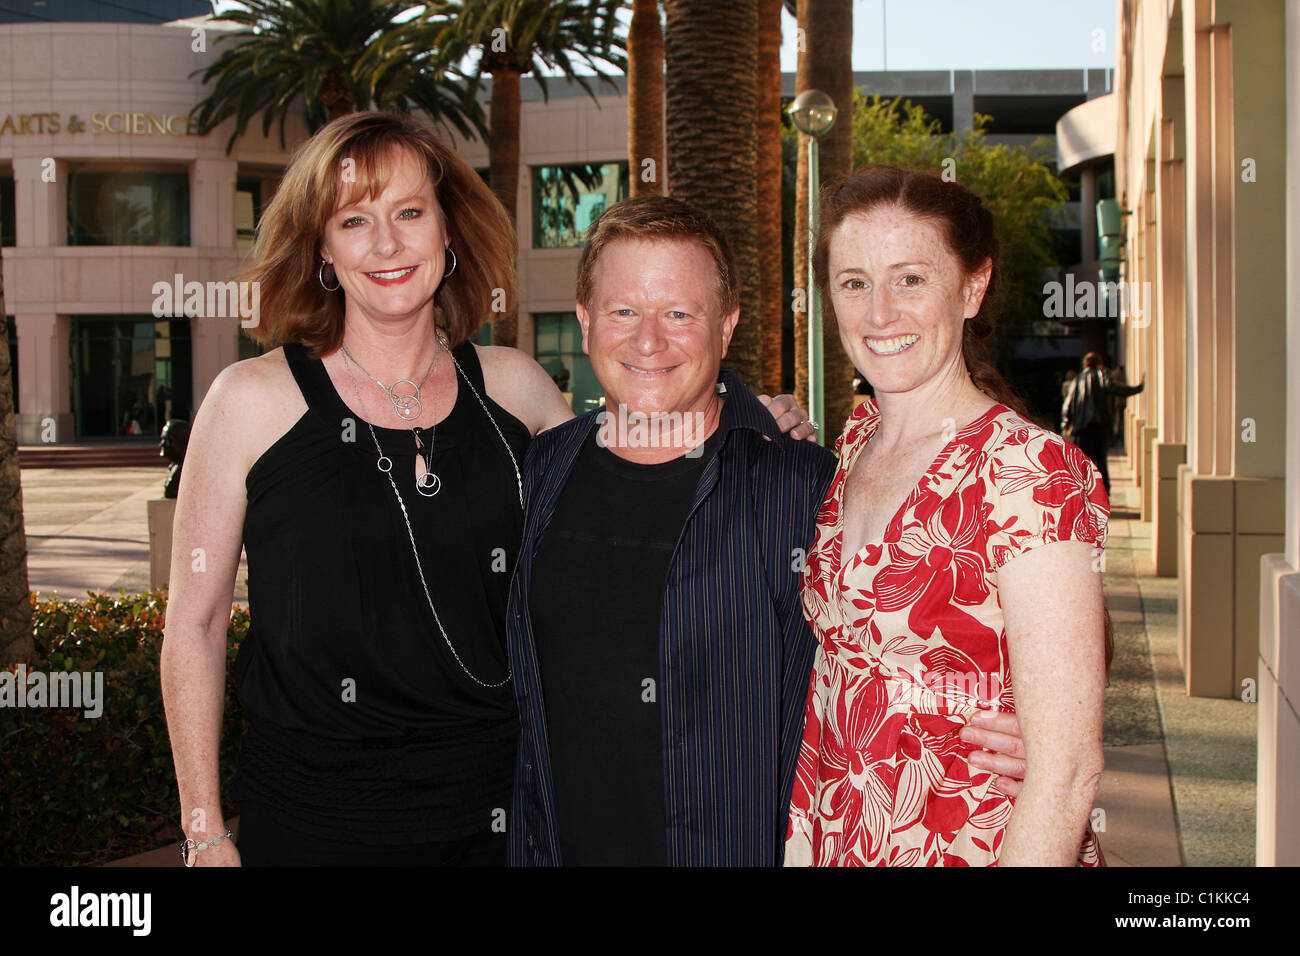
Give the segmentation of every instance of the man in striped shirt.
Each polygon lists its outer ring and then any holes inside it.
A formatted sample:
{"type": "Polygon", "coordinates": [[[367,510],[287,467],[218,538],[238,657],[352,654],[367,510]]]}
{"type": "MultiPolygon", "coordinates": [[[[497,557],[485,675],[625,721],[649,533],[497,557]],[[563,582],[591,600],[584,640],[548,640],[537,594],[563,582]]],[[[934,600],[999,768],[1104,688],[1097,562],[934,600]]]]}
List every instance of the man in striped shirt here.
{"type": "Polygon", "coordinates": [[[712,222],[680,201],[651,195],[613,205],[594,225],[581,259],[577,295],[584,350],[605,393],[606,406],[541,434],[531,444],[524,468],[527,520],[510,596],[508,640],[522,727],[508,845],[513,865],[779,865],[815,643],[798,599],[802,560],[837,463],[831,454],[814,443],[787,438],[763,404],[721,363],[740,315],[735,269],[724,235],[712,222]]]}

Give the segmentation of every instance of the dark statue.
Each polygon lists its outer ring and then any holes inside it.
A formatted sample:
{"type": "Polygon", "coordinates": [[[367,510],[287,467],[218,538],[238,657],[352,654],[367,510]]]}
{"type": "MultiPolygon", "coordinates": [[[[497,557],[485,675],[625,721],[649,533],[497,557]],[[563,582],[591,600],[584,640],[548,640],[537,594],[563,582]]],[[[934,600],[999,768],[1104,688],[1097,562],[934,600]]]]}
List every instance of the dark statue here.
{"type": "Polygon", "coordinates": [[[186,451],[190,432],[190,423],[183,419],[169,419],[163,429],[160,438],[160,455],[172,463],[166,478],[164,488],[164,499],[177,499],[182,466],[186,451]]]}

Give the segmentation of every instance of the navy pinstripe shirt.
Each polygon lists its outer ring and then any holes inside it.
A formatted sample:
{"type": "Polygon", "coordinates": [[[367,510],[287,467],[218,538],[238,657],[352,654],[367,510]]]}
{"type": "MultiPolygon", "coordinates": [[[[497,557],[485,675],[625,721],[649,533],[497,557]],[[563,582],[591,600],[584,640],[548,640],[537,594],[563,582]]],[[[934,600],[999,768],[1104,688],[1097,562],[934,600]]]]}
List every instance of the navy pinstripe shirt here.
{"type": "MultiPolygon", "coordinates": [[[[803,710],[816,642],[798,600],[802,559],[813,538],[817,512],[834,475],[836,459],[820,446],[783,437],[769,412],[731,371],[720,376],[727,389],[719,427],[724,433],[718,452],[706,463],[671,562],[660,609],[660,681],[664,765],[667,859],[670,865],[778,865],[782,859],[788,806],[802,732],[803,710]]],[[[549,760],[545,708],[528,605],[534,557],[580,451],[598,422],[594,411],[539,435],[530,445],[525,464],[526,527],[510,592],[508,640],[521,728],[509,837],[511,865],[561,865],[549,760]]]]}

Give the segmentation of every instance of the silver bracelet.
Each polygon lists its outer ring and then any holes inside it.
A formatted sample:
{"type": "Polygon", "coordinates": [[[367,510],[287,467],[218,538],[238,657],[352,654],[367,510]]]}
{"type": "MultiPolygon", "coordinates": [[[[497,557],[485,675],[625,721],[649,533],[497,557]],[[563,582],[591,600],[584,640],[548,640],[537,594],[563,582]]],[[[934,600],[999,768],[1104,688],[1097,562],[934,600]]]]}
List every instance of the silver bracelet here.
{"type": "Polygon", "coordinates": [[[233,840],[233,834],[228,828],[224,834],[209,841],[197,842],[192,839],[186,839],[180,845],[180,849],[184,866],[188,868],[195,866],[198,852],[218,845],[228,839],[233,840]]]}

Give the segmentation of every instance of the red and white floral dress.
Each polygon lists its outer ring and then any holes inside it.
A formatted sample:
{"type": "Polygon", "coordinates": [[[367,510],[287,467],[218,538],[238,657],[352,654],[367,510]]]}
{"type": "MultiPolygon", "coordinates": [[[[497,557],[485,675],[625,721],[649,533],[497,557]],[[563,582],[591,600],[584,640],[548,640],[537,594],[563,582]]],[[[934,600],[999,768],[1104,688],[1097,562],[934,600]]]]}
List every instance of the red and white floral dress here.
{"type": "MultiPolygon", "coordinates": [[[[959,731],[981,709],[1015,710],[996,569],[1017,555],[1044,543],[1069,539],[1104,546],[1109,503],[1098,471],[1077,447],[1023,419],[999,403],[954,435],[889,523],[881,541],[868,542],[857,555],[841,556],[843,494],[847,475],[879,423],[878,406],[869,398],[852,414],[837,445],[841,463],[823,506],[802,582],[802,605],[819,641],[807,702],[804,736],[792,796],[785,865],[996,866],[1013,801],[992,787],[995,776],[968,763],[974,748],[959,739],[959,731]]],[[[1080,848],[1080,865],[1105,865],[1091,827],[1080,848]]]]}

